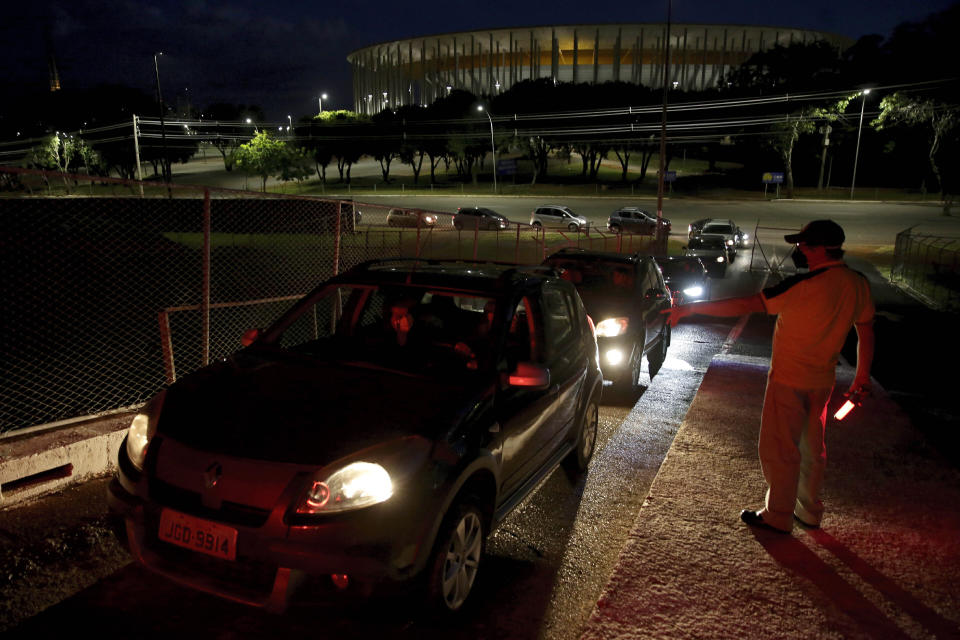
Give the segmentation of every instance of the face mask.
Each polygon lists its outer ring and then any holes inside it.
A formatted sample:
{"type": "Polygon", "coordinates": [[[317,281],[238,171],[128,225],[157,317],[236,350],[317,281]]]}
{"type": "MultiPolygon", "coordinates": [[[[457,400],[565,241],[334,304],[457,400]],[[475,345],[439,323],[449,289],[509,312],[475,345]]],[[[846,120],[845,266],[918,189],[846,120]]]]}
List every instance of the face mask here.
{"type": "Polygon", "coordinates": [[[796,247],[792,253],[791,258],[795,266],[799,269],[803,269],[808,268],[809,264],[806,256],[800,251],[799,247],[796,247]]]}

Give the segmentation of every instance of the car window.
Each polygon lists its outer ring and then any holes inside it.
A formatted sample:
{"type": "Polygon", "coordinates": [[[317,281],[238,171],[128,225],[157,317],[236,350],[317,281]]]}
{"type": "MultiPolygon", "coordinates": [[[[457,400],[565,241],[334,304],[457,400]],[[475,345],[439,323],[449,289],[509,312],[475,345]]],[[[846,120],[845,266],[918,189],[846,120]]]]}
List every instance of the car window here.
{"type": "Polygon", "coordinates": [[[567,291],[555,285],[549,283],[544,286],[541,300],[546,341],[546,352],[545,356],[548,366],[554,366],[563,364],[570,359],[575,351],[575,344],[579,336],[579,325],[574,321],[576,309],[567,291]]]}
{"type": "Polygon", "coordinates": [[[709,224],[704,227],[704,233],[731,234],[733,233],[733,229],[730,225],[722,224],[709,224]]]}
{"type": "Polygon", "coordinates": [[[298,315],[282,334],[280,340],[280,346],[289,349],[297,348],[308,343],[312,343],[333,336],[336,332],[344,308],[350,300],[362,296],[363,290],[346,287],[340,287],[310,305],[308,309],[298,315]]]}

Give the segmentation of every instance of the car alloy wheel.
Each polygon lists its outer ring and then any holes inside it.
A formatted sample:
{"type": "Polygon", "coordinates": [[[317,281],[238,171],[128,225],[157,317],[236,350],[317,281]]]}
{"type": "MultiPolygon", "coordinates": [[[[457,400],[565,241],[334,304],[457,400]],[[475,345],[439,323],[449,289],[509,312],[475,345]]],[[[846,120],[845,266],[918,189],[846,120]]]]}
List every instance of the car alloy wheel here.
{"type": "Polygon", "coordinates": [[[570,223],[568,226],[568,230],[572,232],[578,231],[579,227],[578,225],[574,223],[570,223]]]}
{"type": "Polygon", "coordinates": [[[456,611],[463,605],[471,592],[477,573],[483,550],[485,534],[482,516],[478,508],[469,504],[455,505],[449,513],[441,530],[433,561],[430,579],[430,594],[436,604],[446,611],[456,611]]]}

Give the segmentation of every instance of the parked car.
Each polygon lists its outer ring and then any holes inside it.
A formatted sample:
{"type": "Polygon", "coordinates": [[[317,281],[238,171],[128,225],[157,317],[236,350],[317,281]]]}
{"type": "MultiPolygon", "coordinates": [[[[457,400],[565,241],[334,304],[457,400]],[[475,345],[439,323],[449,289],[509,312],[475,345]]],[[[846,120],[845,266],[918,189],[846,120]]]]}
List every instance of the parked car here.
{"type": "Polygon", "coordinates": [[[574,283],[586,308],[596,327],[603,377],[618,386],[635,393],[641,389],[639,381],[643,356],[647,357],[650,378],[656,375],[665,360],[671,337],[671,327],[661,312],[671,307],[671,297],[654,258],[637,254],[630,255],[569,248],[553,253],[543,263],[560,270],[564,278],[574,283]]]}
{"type": "Polygon", "coordinates": [[[687,246],[683,247],[683,255],[686,256],[699,258],[707,269],[710,277],[724,277],[729,263],[729,253],[724,237],[719,235],[699,235],[690,239],[687,246]]]}
{"type": "Polygon", "coordinates": [[[471,230],[500,230],[505,229],[509,226],[509,222],[506,217],[490,209],[481,207],[460,207],[454,215],[452,221],[453,226],[458,230],[466,229],[471,230]]]}
{"type": "Polygon", "coordinates": [[[530,224],[535,227],[552,228],[564,228],[570,231],[575,231],[586,230],[589,226],[589,222],[583,217],[576,214],[566,206],[558,205],[547,205],[538,207],[532,212],[531,217],[530,224]]]}
{"type": "Polygon", "coordinates": [[[437,221],[437,215],[412,209],[391,208],[388,213],[386,220],[388,226],[405,227],[432,227],[436,225],[437,221]]]}
{"type": "Polygon", "coordinates": [[[550,269],[491,264],[394,259],[364,263],[319,285],[265,330],[249,330],[243,339],[250,346],[180,379],[154,397],[134,417],[119,452],[119,471],[108,488],[109,509],[123,520],[119,531],[137,562],[184,585],[248,604],[282,611],[302,578],[345,590],[385,584],[413,585],[441,610],[458,610],[467,599],[481,566],[485,537],[561,463],[574,475],[585,471],[594,449],[602,384],[595,336],[575,287],[550,269]]]}
{"type": "MultiPolygon", "coordinates": [[[[607,224],[607,229],[614,233],[619,233],[623,232],[647,235],[655,235],[657,227],[657,217],[655,213],[650,213],[635,207],[623,207],[610,214],[607,224]]],[[[660,223],[665,233],[669,233],[672,227],[669,219],[661,218],[660,223]]]]}
{"type": "Polygon", "coordinates": [[[682,304],[709,299],[709,275],[707,269],[700,258],[691,256],[669,256],[657,258],[657,262],[661,269],[665,282],[671,292],[674,304],[682,304]]]}

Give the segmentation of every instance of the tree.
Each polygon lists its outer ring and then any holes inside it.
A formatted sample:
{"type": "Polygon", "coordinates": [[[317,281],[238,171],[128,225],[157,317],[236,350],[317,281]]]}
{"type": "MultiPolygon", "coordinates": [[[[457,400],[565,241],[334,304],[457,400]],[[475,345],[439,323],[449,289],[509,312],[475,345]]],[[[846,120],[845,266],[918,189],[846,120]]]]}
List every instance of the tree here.
{"type": "MultiPolygon", "coordinates": [[[[944,176],[938,161],[940,155],[953,156],[959,151],[954,133],[957,128],[960,105],[948,103],[932,98],[925,98],[897,92],[882,98],[880,115],[871,124],[878,130],[897,125],[928,128],[928,159],[932,173],[937,181],[944,207],[944,214],[949,216],[954,188],[948,186],[954,183],[954,176],[944,176]]],[[[952,167],[956,163],[948,163],[952,167]]]]}
{"type": "Polygon", "coordinates": [[[785,116],[784,121],[774,125],[769,145],[779,154],[784,166],[785,180],[785,193],[787,198],[792,198],[794,186],[793,163],[793,155],[794,147],[801,134],[808,134],[816,131],[818,123],[835,121],[846,108],[852,98],[848,97],[824,107],[816,106],[808,106],[785,116]]]}
{"type": "Polygon", "coordinates": [[[371,120],[374,126],[373,134],[368,146],[368,151],[379,163],[384,182],[389,184],[389,176],[392,160],[398,157],[401,149],[401,141],[397,134],[397,126],[399,122],[394,112],[390,110],[384,110],[372,116],[371,120]]]}
{"type": "MultiPolygon", "coordinates": [[[[360,134],[368,119],[354,112],[345,110],[336,111],[324,111],[314,117],[311,129],[311,137],[315,134],[323,138],[323,142],[317,144],[326,144],[331,156],[337,156],[337,166],[341,182],[350,183],[350,168],[365,154],[365,142],[360,134]]],[[[325,152],[314,152],[314,159],[319,163],[321,158],[325,157],[325,152]]]]}
{"type": "Polygon", "coordinates": [[[235,153],[236,167],[243,173],[260,176],[262,183],[261,190],[265,192],[267,179],[282,172],[285,160],[289,158],[287,148],[284,142],[270,138],[266,131],[261,131],[249,142],[240,146],[235,153]]]}
{"type": "MultiPolygon", "coordinates": [[[[28,155],[27,161],[29,166],[40,169],[59,172],[65,174],[74,172],[81,166],[98,169],[102,163],[99,154],[80,137],[57,133],[52,136],[48,137],[41,145],[32,149],[28,155]]],[[[64,187],[70,192],[70,185],[67,176],[63,175],[64,187]]]]}
{"type": "Polygon", "coordinates": [[[248,139],[255,129],[255,123],[265,121],[264,111],[259,106],[227,103],[214,103],[206,108],[203,115],[209,120],[213,119],[213,131],[207,124],[205,140],[214,146],[221,154],[223,158],[225,169],[231,171],[234,165],[233,154],[243,140],[248,139]],[[245,122],[247,118],[252,119],[250,125],[245,122]]]}

